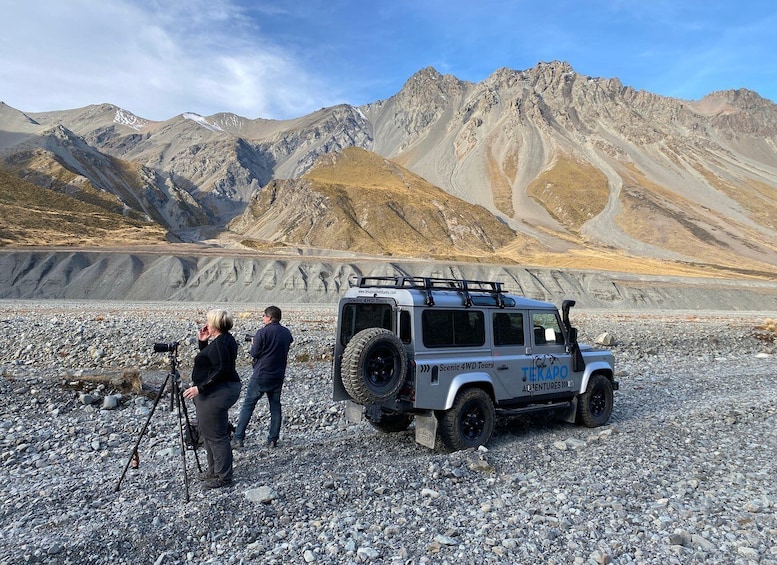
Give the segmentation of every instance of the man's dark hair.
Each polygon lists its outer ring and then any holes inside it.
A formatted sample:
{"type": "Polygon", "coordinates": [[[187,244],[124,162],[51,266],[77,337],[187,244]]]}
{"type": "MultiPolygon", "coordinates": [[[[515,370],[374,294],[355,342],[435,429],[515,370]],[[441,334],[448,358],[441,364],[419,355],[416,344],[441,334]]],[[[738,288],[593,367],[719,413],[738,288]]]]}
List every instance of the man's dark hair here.
{"type": "Polygon", "coordinates": [[[280,322],[282,317],[281,309],[275,306],[269,306],[264,310],[264,314],[270,317],[271,321],[280,322]]]}

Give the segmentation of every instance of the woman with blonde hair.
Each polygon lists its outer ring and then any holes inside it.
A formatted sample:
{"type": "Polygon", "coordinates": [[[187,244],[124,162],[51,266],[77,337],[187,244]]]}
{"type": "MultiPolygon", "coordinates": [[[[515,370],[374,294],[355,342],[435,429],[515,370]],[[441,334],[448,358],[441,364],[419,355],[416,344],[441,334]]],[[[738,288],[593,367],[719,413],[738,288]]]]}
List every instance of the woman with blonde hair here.
{"type": "Polygon", "coordinates": [[[207,457],[207,470],[198,477],[203,480],[205,488],[218,488],[231,485],[233,480],[233,457],[229,434],[228,410],[238,401],[241,388],[241,382],[235,367],[238,348],[237,342],[229,332],[233,326],[233,318],[227,311],[214,309],[208,312],[206,325],[198,332],[199,351],[195,358],[192,373],[192,385],[183,392],[184,398],[194,400],[199,424],[200,434],[203,439],[207,457]]]}

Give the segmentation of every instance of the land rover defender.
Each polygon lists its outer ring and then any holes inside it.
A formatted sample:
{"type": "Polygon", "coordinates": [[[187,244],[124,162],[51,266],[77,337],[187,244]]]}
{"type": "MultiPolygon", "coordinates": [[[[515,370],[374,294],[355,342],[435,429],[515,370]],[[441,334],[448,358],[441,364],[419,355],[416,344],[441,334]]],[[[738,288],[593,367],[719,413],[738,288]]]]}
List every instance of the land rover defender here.
{"type": "Polygon", "coordinates": [[[605,425],[611,414],[618,384],[614,377],[614,358],[610,352],[577,343],[577,329],[571,326],[569,312],[576,302],[565,299],[560,313],[553,304],[505,293],[500,282],[405,276],[358,276],[339,302],[333,365],[333,399],[346,402],[346,418],[357,423],[364,417],[376,428],[385,432],[405,431],[415,420],[415,436],[418,443],[434,449],[439,440],[446,449],[454,451],[487,444],[493,432],[497,411],[516,414],[556,409],[564,420],[591,427],[605,425]]]}

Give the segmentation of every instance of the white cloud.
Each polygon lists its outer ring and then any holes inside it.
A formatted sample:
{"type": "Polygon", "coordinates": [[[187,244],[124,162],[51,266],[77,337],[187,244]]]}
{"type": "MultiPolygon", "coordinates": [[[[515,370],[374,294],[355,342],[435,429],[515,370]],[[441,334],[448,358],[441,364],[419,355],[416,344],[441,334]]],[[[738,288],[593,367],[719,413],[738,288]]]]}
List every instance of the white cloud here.
{"type": "Polygon", "coordinates": [[[88,0],[41,0],[21,2],[0,0],[0,9],[6,23],[0,46],[0,99],[21,110],[31,112],[72,108],[108,101],[145,118],[164,119],[188,111],[206,115],[229,110],[248,117],[288,118],[310,112],[312,102],[306,92],[317,79],[309,76],[284,50],[262,38],[260,30],[230,0],[191,0],[187,3],[119,0],[92,1],[88,0]]]}
{"type": "Polygon", "coordinates": [[[777,10],[763,0],[742,0],[741,5],[711,4],[702,11],[691,0],[645,2],[622,0],[561,2],[496,0],[478,4],[465,0],[397,0],[379,5],[353,0],[307,0],[298,3],[273,0],[0,0],[4,26],[0,39],[0,100],[28,112],[73,108],[107,101],[147,119],[165,119],[188,111],[205,116],[224,111],[250,118],[292,118],[344,101],[359,105],[393,95],[411,75],[429,64],[465,80],[481,81],[499,67],[522,69],[550,60],[566,60],[581,74],[620,78],[625,84],[660,94],[693,97],[720,88],[749,87],[774,100],[775,75],[771,63],[776,45],[773,32],[777,10]]]}

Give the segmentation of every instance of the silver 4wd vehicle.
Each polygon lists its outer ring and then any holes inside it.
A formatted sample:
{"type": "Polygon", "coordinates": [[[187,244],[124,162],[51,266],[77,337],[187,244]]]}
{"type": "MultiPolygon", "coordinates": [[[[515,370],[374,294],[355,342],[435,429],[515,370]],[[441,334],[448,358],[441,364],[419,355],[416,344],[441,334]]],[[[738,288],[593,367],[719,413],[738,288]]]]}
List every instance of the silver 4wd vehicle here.
{"type": "Polygon", "coordinates": [[[577,330],[570,325],[569,310],[576,302],[564,300],[561,315],[553,304],[504,293],[500,282],[401,276],[384,277],[359,277],[339,302],[334,362],[333,396],[336,401],[347,401],[346,418],[357,423],[364,415],[375,428],[387,432],[405,431],[415,419],[416,442],[434,449],[438,437],[449,451],[486,445],[494,430],[496,411],[517,414],[546,410],[560,410],[563,418],[592,428],[607,423],[613,409],[613,392],[619,388],[614,376],[612,353],[577,343],[577,330]]]}

